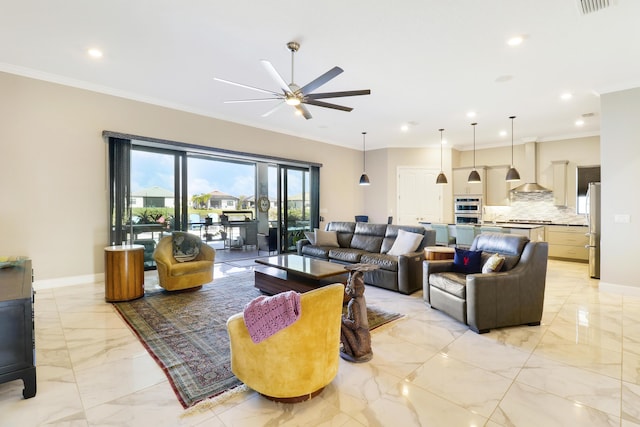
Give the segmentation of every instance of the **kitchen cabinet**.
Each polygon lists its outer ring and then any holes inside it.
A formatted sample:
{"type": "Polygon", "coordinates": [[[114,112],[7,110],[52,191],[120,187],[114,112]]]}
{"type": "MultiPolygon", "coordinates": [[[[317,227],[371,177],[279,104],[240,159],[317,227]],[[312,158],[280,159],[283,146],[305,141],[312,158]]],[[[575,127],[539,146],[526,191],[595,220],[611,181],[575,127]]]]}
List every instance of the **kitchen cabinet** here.
{"type": "Polygon", "coordinates": [[[486,192],[486,167],[475,167],[481,178],[481,183],[468,183],[467,179],[473,168],[469,167],[465,167],[463,168],[453,168],[453,194],[456,195],[472,194],[477,195],[482,195],[484,199],[486,192]]]}
{"type": "Polygon", "coordinates": [[[567,206],[567,170],[568,160],[559,160],[557,161],[552,161],[553,177],[553,190],[554,204],[558,206],[567,206]]]}
{"type": "Polygon", "coordinates": [[[490,206],[507,206],[510,204],[509,199],[510,184],[505,179],[509,166],[505,165],[503,166],[495,166],[487,167],[486,172],[486,190],[485,205],[490,206]]]}
{"type": "Polygon", "coordinates": [[[551,225],[546,227],[546,235],[549,246],[549,257],[584,262],[588,262],[588,249],[584,246],[588,245],[588,238],[586,235],[588,232],[588,226],[573,226],[551,225]]]}

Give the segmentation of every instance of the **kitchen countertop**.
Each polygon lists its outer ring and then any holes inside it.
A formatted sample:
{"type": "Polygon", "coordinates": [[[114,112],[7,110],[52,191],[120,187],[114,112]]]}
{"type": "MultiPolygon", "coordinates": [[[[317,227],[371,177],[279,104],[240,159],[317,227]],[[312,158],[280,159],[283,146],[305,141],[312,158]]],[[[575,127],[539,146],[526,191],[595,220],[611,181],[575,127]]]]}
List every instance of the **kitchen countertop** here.
{"type": "MultiPolygon", "coordinates": [[[[530,223],[499,222],[495,223],[491,222],[482,224],[476,225],[477,227],[484,226],[491,226],[507,228],[518,229],[534,229],[546,226],[557,226],[580,227],[588,227],[584,224],[577,224],[555,223],[538,223],[534,224],[530,223]]],[[[430,225],[432,222],[422,222],[421,220],[420,224],[426,225],[430,225]]],[[[455,227],[456,224],[447,224],[450,226],[455,227]]],[[[475,224],[468,224],[473,225],[475,224]]]]}
{"type": "Polygon", "coordinates": [[[546,225],[552,225],[550,224],[535,224],[515,223],[487,223],[481,225],[488,226],[494,226],[506,228],[523,229],[534,229],[538,228],[543,227],[546,225]]]}
{"type": "MultiPolygon", "coordinates": [[[[550,224],[541,224],[507,223],[486,223],[482,224],[458,224],[461,225],[473,225],[476,227],[486,226],[491,227],[497,227],[519,229],[534,229],[542,227],[546,225],[552,225],[550,224]]],[[[422,222],[421,220],[420,224],[427,225],[431,225],[433,222],[422,222]]],[[[455,227],[457,224],[446,224],[450,227],[455,227]]]]}
{"type": "MultiPolygon", "coordinates": [[[[559,226],[580,227],[585,227],[588,225],[584,224],[579,224],[557,223],[547,223],[539,224],[523,223],[501,222],[497,222],[493,225],[505,227],[509,227],[514,225],[519,227],[520,226],[524,225],[547,226],[559,226]]],[[[487,223],[483,225],[494,224],[492,223],[487,223]]]]}

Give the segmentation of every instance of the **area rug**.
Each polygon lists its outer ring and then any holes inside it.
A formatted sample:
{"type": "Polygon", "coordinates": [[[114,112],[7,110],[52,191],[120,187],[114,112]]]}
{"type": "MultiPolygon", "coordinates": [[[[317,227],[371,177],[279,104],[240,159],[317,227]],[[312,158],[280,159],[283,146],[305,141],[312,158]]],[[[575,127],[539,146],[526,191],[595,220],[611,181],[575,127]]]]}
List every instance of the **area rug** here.
{"type": "MultiPolygon", "coordinates": [[[[226,321],[230,316],[243,310],[245,304],[261,294],[254,286],[254,273],[240,273],[217,279],[195,292],[169,293],[162,290],[146,293],[145,297],[127,302],[114,303],[115,308],[166,374],[180,402],[186,409],[201,401],[221,394],[242,384],[231,372],[230,364],[229,340],[226,328],[226,321]]],[[[373,329],[403,316],[371,306],[368,310],[369,327],[373,329]]]]}

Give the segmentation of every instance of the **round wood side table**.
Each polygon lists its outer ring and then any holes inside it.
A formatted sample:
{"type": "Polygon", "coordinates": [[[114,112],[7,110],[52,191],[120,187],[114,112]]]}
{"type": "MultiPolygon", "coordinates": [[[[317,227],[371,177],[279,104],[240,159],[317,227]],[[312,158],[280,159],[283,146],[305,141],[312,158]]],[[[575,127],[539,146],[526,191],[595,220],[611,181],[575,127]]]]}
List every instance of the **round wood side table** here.
{"type": "Polygon", "coordinates": [[[108,302],[126,301],[142,297],[144,294],[144,245],[127,244],[125,245],[120,245],[105,247],[105,300],[108,302]]]}
{"type": "Polygon", "coordinates": [[[425,256],[426,260],[453,260],[455,255],[455,248],[451,247],[439,246],[429,246],[425,248],[425,256]]]}

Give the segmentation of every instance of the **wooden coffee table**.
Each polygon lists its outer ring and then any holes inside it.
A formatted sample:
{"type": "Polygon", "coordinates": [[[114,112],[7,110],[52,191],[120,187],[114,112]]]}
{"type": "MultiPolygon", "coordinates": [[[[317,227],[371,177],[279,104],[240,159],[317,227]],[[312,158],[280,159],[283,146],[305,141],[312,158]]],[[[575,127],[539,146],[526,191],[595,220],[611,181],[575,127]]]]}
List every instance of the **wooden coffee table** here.
{"type": "Polygon", "coordinates": [[[255,287],[267,294],[271,295],[282,292],[292,290],[302,293],[333,283],[341,283],[345,284],[348,277],[348,272],[342,264],[332,263],[326,261],[294,255],[279,255],[261,259],[256,259],[255,262],[269,267],[255,272],[255,287]]]}

